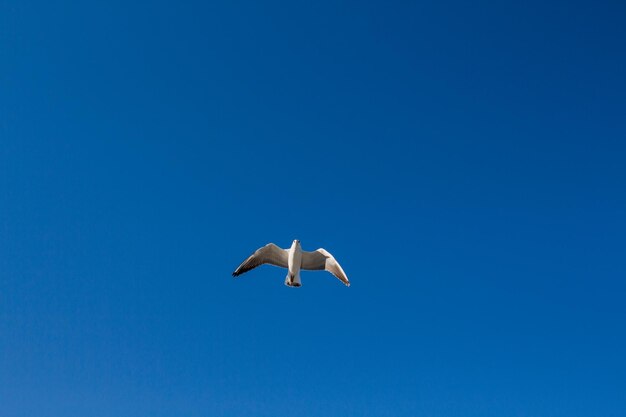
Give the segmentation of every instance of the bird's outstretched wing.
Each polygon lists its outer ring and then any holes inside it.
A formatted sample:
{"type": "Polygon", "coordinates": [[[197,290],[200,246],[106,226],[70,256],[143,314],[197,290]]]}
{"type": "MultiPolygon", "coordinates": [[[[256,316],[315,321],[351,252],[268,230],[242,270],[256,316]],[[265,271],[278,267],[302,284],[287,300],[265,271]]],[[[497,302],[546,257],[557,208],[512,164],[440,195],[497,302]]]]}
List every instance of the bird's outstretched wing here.
{"type": "Polygon", "coordinates": [[[243,262],[232,274],[235,277],[251,270],[263,264],[270,264],[275,266],[287,268],[288,266],[288,251],[283,249],[272,243],[270,243],[256,251],[243,262]]]}
{"type": "Polygon", "coordinates": [[[305,270],[325,270],[331,273],[340,280],[347,286],[351,285],[345,273],[340,265],[332,255],[324,249],[320,248],[312,252],[303,251],[302,258],[302,264],[301,268],[305,270]]]}

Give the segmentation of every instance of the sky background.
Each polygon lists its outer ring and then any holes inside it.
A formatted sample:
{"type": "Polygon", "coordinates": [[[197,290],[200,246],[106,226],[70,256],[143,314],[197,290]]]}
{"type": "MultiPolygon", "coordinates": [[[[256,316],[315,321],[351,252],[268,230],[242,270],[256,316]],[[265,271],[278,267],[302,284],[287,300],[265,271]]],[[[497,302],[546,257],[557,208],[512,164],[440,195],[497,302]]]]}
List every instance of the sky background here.
{"type": "Polygon", "coordinates": [[[6,0],[0,2],[0,415],[48,417],[239,416],[626,417],[626,7],[622,1],[439,2],[329,1],[103,2],[6,0]],[[324,247],[335,255],[352,281],[350,289],[325,272],[303,272],[300,290],[283,286],[285,271],[265,265],[235,280],[229,274],[254,250],[270,241],[286,248],[297,237],[306,251],[324,247]]]}

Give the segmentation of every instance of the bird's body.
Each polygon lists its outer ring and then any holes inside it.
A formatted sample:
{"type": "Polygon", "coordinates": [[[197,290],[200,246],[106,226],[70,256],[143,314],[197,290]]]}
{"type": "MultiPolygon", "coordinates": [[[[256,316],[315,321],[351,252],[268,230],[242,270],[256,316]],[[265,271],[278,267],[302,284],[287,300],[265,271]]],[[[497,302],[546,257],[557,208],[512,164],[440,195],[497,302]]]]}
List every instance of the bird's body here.
{"type": "Polygon", "coordinates": [[[300,272],[302,265],[302,251],[300,243],[298,240],[294,240],[288,252],[288,274],[285,280],[285,285],[297,287],[301,286],[300,272]]]}
{"type": "Polygon", "coordinates": [[[289,269],[285,281],[285,285],[292,287],[301,287],[300,271],[303,270],[325,270],[331,273],[343,282],[347,286],[351,286],[348,278],[339,264],[331,254],[322,248],[312,252],[307,252],[302,250],[299,240],[294,240],[289,249],[283,249],[272,243],[270,243],[256,251],[243,262],[235,271],[232,275],[236,277],[263,264],[268,264],[289,269]]]}

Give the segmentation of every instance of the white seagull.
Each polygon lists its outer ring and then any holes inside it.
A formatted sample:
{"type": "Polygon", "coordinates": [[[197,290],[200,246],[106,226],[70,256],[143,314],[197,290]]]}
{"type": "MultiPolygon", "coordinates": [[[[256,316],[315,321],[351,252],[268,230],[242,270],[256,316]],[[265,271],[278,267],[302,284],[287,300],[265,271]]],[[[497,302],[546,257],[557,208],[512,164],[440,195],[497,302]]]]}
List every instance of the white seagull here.
{"type": "Polygon", "coordinates": [[[301,287],[300,270],[325,270],[331,273],[340,280],[347,286],[351,285],[345,273],[339,264],[331,254],[322,248],[312,252],[302,251],[299,239],[294,241],[289,249],[283,249],[272,243],[270,243],[259,249],[250,256],[232,273],[234,278],[257,267],[264,264],[268,264],[288,269],[288,273],[285,280],[285,285],[292,287],[301,287]]]}

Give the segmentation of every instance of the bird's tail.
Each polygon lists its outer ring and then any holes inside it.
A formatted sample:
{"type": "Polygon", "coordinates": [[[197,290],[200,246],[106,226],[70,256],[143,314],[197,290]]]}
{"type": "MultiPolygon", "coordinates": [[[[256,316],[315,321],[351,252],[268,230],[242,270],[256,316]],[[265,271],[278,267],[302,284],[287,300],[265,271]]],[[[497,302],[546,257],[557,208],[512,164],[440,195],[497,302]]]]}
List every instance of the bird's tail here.
{"type": "Polygon", "coordinates": [[[288,273],[285,279],[285,285],[291,287],[300,287],[301,285],[300,276],[301,275],[297,274],[288,273]]]}

